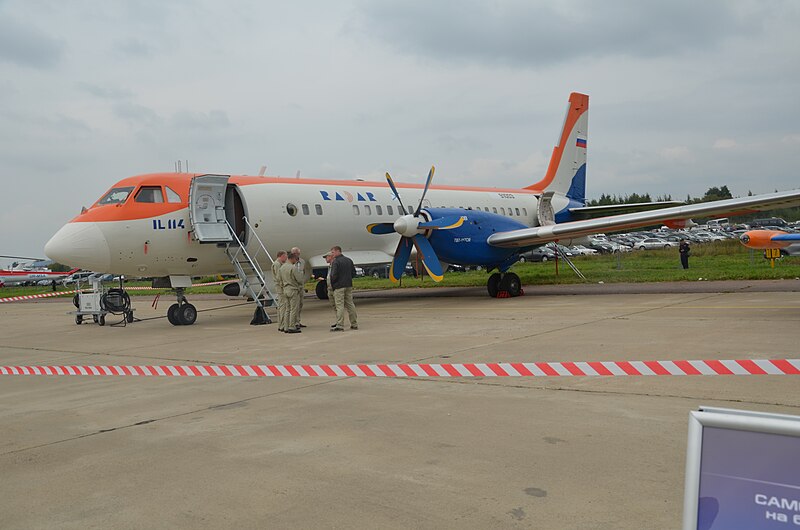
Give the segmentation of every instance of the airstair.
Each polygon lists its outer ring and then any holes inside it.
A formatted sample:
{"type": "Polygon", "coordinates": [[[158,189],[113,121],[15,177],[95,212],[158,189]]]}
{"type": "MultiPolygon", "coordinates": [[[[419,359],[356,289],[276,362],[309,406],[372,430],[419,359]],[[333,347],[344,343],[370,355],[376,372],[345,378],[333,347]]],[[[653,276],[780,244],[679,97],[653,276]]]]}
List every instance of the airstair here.
{"type": "Polygon", "coordinates": [[[270,287],[270,283],[274,289],[271,277],[266,275],[259,259],[272,265],[273,260],[267,249],[250,224],[247,218],[243,217],[244,223],[255,240],[255,244],[250,245],[255,248],[248,251],[244,243],[236,233],[233,227],[226,221],[232,241],[226,244],[225,251],[233,266],[240,280],[242,288],[249,298],[253,299],[257,306],[255,314],[251,325],[272,323],[265,310],[265,304],[271,305],[272,301],[276,299],[270,287]]]}
{"type": "Polygon", "coordinates": [[[271,274],[265,274],[261,262],[271,265],[273,260],[262,241],[245,215],[246,209],[237,186],[229,184],[229,175],[200,175],[192,178],[189,195],[189,214],[194,238],[202,244],[215,244],[223,249],[229,259],[240,281],[240,285],[246,295],[253,299],[257,306],[251,325],[272,323],[264,308],[275,300],[273,280],[271,274]]]}

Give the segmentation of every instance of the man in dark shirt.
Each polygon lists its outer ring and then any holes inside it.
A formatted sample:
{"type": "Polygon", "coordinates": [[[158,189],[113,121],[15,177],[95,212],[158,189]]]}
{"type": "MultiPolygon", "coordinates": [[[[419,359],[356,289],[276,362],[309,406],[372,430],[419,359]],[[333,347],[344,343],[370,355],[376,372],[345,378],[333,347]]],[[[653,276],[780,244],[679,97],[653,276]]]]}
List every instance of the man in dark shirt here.
{"type": "Polygon", "coordinates": [[[690,255],[690,248],[689,244],[685,239],[680,241],[679,249],[680,259],[683,269],[689,269],[688,259],[690,255]]]}
{"type": "Polygon", "coordinates": [[[355,274],[355,267],[352,260],[343,255],[340,246],[335,246],[330,249],[333,257],[331,264],[329,286],[333,295],[336,312],[336,323],[331,326],[331,332],[344,331],[344,312],[347,311],[350,322],[350,329],[354,330],[358,329],[357,319],[357,315],[352,296],[352,279],[355,274]]]}

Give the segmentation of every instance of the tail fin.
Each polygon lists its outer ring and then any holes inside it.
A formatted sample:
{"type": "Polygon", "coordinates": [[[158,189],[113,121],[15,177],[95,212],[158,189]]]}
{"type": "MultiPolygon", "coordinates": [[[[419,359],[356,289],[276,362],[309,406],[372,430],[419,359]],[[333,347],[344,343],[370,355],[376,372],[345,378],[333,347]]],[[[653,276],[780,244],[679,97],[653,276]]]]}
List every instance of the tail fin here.
{"type": "Polygon", "coordinates": [[[524,189],[543,191],[553,191],[559,194],[565,195],[575,201],[585,204],[586,194],[585,180],[586,176],[586,156],[588,136],[588,116],[589,96],[578,93],[571,93],[565,119],[558,145],[553,150],[552,156],[545,177],[540,181],[524,189]]]}
{"type": "Polygon", "coordinates": [[[71,275],[80,271],[82,270],[79,268],[75,268],[71,270],[66,272],[65,274],[70,275],[71,275]]]}

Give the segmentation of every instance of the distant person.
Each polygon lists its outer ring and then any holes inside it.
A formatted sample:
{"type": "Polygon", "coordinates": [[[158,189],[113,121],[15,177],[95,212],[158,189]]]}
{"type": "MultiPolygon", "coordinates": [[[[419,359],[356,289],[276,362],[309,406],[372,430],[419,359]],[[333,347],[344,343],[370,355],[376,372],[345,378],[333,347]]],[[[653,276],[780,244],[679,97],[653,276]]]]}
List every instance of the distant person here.
{"type": "MultiPolygon", "coordinates": [[[[302,274],[304,284],[310,280],[312,275],[312,268],[310,263],[301,257],[301,249],[298,247],[292,247],[291,252],[296,255],[298,259],[297,268],[302,274]]],[[[304,289],[302,290],[299,305],[299,322],[302,322],[303,299],[304,289]]],[[[306,327],[304,324],[300,323],[299,327],[306,327]]]]}
{"type": "Polygon", "coordinates": [[[331,264],[333,257],[332,253],[328,252],[323,256],[325,260],[328,265],[326,277],[317,277],[316,280],[319,281],[325,281],[328,299],[331,308],[335,311],[335,305],[333,293],[331,289],[331,282],[330,278],[331,264]]]}
{"type": "Polygon", "coordinates": [[[52,280],[51,283],[52,290],[54,293],[57,289],[57,287],[56,280],[52,280]]]}
{"type": "Polygon", "coordinates": [[[679,246],[679,251],[681,264],[683,269],[689,269],[689,258],[691,249],[689,244],[686,239],[681,239],[679,246]]]}
{"type": "Polygon", "coordinates": [[[280,272],[281,267],[287,262],[287,252],[282,250],[277,253],[276,259],[272,263],[272,273],[275,286],[276,305],[278,313],[278,331],[285,332],[287,325],[288,315],[287,306],[283,292],[283,283],[281,279],[280,272]]]}
{"type": "Polygon", "coordinates": [[[331,332],[344,331],[344,314],[347,310],[350,322],[350,330],[358,330],[357,315],[352,296],[352,279],[355,275],[355,267],[353,261],[342,254],[341,246],[333,246],[331,252],[333,257],[330,270],[330,280],[329,284],[334,298],[336,313],[336,323],[331,326],[331,332]]]}
{"type": "Polygon", "coordinates": [[[299,318],[299,302],[302,296],[303,290],[303,286],[302,275],[296,267],[298,260],[297,256],[293,253],[289,253],[286,263],[281,266],[280,275],[283,285],[283,291],[288,309],[288,314],[285,331],[287,333],[300,333],[299,318]]]}

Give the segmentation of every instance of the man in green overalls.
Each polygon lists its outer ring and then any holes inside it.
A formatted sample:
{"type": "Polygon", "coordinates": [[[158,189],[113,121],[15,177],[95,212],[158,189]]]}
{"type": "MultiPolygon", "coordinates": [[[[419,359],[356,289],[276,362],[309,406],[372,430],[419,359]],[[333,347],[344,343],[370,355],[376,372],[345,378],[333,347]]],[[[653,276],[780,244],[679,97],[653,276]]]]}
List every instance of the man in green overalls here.
{"type": "Polygon", "coordinates": [[[278,330],[282,332],[286,331],[288,316],[288,308],[283,291],[283,283],[280,276],[280,270],[282,266],[287,260],[287,252],[282,250],[277,253],[277,257],[272,264],[272,273],[275,286],[276,305],[278,312],[278,330]]]}
{"type": "Polygon", "coordinates": [[[280,275],[283,285],[283,289],[284,297],[288,306],[288,318],[285,331],[287,333],[300,333],[299,324],[299,305],[301,297],[303,293],[303,273],[295,266],[298,262],[298,257],[292,253],[289,253],[286,263],[281,266],[280,275]]]}

